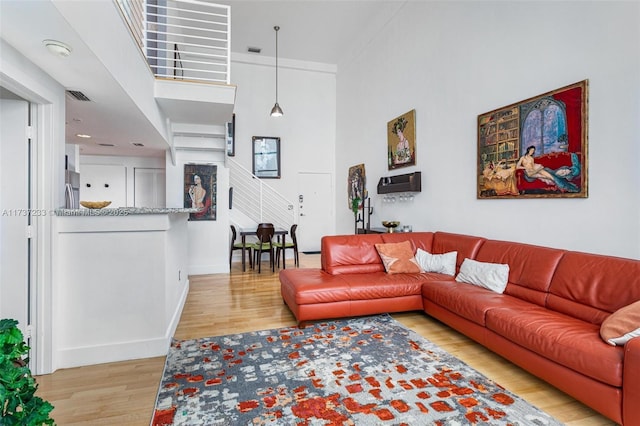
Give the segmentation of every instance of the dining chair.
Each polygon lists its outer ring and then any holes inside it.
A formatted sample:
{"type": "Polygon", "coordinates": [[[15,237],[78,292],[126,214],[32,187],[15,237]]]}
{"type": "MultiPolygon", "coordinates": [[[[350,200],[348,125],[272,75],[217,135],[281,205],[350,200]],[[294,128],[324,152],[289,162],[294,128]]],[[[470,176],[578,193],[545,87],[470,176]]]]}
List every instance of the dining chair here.
{"type": "Polygon", "coordinates": [[[254,270],[257,262],[258,272],[261,273],[262,253],[267,251],[269,254],[270,265],[273,273],[275,270],[275,254],[272,240],[274,235],[275,229],[274,225],[270,223],[260,223],[256,230],[257,242],[251,245],[254,255],[254,270]]]}
{"type": "Polygon", "coordinates": [[[232,261],[232,256],[234,251],[239,250],[244,250],[248,252],[249,261],[252,268],[253,266],[252,253],[252,249],[250,244],[248,244],[243,247],[242,243],[236,241],[237,233],[236,229],[234,225],[230,225],[232,235],[230,240],[229,259],[229,264],[231,269],[232,261]]]}
{"type": "Polygon", "coordinates": [[[290,229],[290,234],[292,242],[286,241],[285,245],[279,240],[273,244],[275,248],[275,255],[276,263],[279,267],[280,263],[279,260],[282,253],[282,260],[283,268],[285,268],[286,249],[292,249],[294,253],[294,263],[296,267],[299,267],[299,259],[297,241],[296,232],[297,228],[297,224],[293,224],[290,229]]]}

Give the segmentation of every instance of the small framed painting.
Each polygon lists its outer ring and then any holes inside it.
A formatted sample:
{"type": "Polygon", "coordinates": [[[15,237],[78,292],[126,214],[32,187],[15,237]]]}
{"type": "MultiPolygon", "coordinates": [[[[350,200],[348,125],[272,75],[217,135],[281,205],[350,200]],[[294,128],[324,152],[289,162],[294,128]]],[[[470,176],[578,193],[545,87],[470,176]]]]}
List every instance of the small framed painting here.
{"type": "Polygon", "coordinates": [[[262,178],[281,178],[280,144],[280,137],[272,137],[254,136],[252,139],[253,174],[257,177],[262,178]]]}
{"type": "Polygon", "coordinates": [[[363,209],[366,190],[366,181],[365,164],[359,164],[349,168],[348,175],[348,180],[347,184],[348,188],[348,208],[356,214],[359,210],[363,209]]]}
{"type": "Polygon", "coordinates": [[[184,164],[184,207],[201,209],[198,212],[190,213],[189,221],[216,220],[217,212],[217,204],[216,200],[217,192],[217,166],[209,164],[184,164]]]}
{"type": "Polygon", "coordinates": [[[408,112],[388,122],[387,127],[388,150],[387,151],[388,170],[391,170],[403,167],[412,166],[416,164],[416,142],[415,109],[408,112]]]}

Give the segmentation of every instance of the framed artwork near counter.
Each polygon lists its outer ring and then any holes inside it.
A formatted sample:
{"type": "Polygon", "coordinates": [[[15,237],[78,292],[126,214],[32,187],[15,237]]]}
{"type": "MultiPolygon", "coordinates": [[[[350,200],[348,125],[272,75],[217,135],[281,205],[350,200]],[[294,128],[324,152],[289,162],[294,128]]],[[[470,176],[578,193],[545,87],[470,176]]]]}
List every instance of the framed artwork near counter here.
{"type": "Polygon", "coordinates": [[[588,149],[587,145],[588,127],[587,111],[588,105],[588,79],[482,114],[478,116],[477,198],[588,198],[588,149]]]}
{"type": "Polygon", "coordinates": [[[199,212],[190,214],[189,220],[216,220],[217,206],[216,200],[217,190],[217,166],[210,164],[184,164],[184,208],[201,208],[199,212]]]}

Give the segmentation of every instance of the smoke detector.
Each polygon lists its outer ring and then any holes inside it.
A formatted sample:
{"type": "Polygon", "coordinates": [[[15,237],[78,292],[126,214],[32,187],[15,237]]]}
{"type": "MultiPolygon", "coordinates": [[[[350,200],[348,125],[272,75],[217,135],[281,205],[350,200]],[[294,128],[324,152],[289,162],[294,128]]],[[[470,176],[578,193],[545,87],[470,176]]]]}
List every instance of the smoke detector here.
{"type": "Polygon", "coordinates": [[[43,39],[43,43],[50,53],[56,56],[65,58],[70,55],[73,49],[68,45],[60,41],[48,39],[44,40],[43,39]]]}

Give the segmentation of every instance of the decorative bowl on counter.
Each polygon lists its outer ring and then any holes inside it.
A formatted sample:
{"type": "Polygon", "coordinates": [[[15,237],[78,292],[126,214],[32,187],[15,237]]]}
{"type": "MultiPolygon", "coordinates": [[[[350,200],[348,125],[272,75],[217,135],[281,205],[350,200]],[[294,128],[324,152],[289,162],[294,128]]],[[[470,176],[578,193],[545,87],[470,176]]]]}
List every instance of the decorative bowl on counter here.
{"type": "Polygon", "coordinates": [[[80,201],[80,205],[81,205],[86,208],[93,209],[100,209],[106,207],[111,204],[111,201],[80,201]]]}
{"type": "Polygon", "coordinates": [[[393,233],[395,228],[398,226],[399,226],[400,222],[398,221],[382,221],[382,225],[388,229],[388,233],[393,233]]]}

